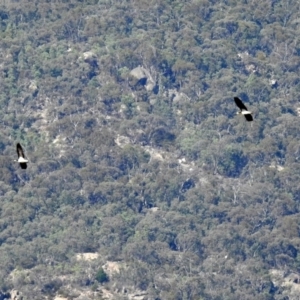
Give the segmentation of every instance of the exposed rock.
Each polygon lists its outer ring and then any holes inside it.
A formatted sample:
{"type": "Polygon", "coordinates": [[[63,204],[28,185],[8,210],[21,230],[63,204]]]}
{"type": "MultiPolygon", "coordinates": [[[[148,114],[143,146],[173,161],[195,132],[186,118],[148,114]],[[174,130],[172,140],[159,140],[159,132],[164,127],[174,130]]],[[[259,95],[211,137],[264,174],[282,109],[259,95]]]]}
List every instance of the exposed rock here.
{"type": "Polygon", "coordinates": [[[284,169],[285,168],[279,165],[277,165],[277,170],[279,171],[283,171],[284,169]]]}
{"type": "Polygon", "coordinates": [[[88,52],[84,52],[83,55],[83,59],[86,61],[93,59],[96,59],[97,58],[95,54],[91,51],[86,51],[88,52]]]}
{"type": "Polygon", "coordinates": [[[5,60],[12,60],[13,59],[13,55],[11,53],[7,53],[5,56],[5,60]]]}
{"type": "Polygon", "coordinates": [[[185,164],[186,162],[186,160],[184,156],[183,158],[179,159],[178,160],[179,163],[181,164],[181,163],[185,164]]]}
{"type": "Polygon", "coordinates": [[[118,262],[108,261],[102,266],[102,267],[105,272],[110,276],[115,273],[119,273],[120,271],[120,264],[118,262]]]}
{"type": "Polygon", "coordinates": [[[55,296],[54,300],[67,300],[69,299],[64,297],[57,295],[59,296],[55,296]]]}
{"type": "Polygon", "coordinates": [[[29,88],[31,91],[36,92],[38,88],[36,83],[35,80],[32,80],[30,83],[29,88]]]}
{"type": "Polygon", "coordinates": [[[138,82],[142,80],[145,84],[148,78],[147,70],[141,66],[139,66],[135,68],[130,71],[130,75],[136,78],[138,82]]]}
{"type": "Polygon", "coordinates": [[[136,79],[134,83],[134,85],[138,85],[139,84],[144,86],[147,91],[152,91],[155,89],[156,85],[149,71],[143,67],[142,66],[138,66],[130,71],[130,75],[134,78],[136,79]]]}
{"type": "Polygon", "coordinates": [[[194,162],[190,163],[187,162],[185,158],[185,157],[178,159],[178,163],[179,163],[183,170],[184,171],[190,171],[190,172],[194,170],[194,162]]]}
{"type": "Polygon", "coordinates": [[[78,253],[80,254],[76,254],[76,259],[79,260],[83,260],[88,261],[96,259],[100,256],[99,255],[98,253],[78,253]]]}
{"type": "Polygon", "coordinates": [[[160,151],[149,146],[145,146],[143,147],[145,151],[149,153],[151,158],[150,160],[155,159],[160,161],[164,161],[164,154],[167,152],[161,151],[160,151]]]}
{"type": "Polygon", "coordinates": [[[167,97],[171,99],[172,101],[176,95],[177,91],[176,89],[169,89],[167,90],[163,93],[165,97],[167,97]]]}
{"type": "Polygon", "coordinates": [[[277,88],[278,87],[278,83],[276,79],[271,79],[269,80],[269,84],[270,84],[272,88],[277,88]]]}
{"type": "Polygon", "coordinates": [[[246,51],[242,53],[238,53],[237,56],[243,60],[249,57],[249,53],[250,52],[246,51]]]}
{"type": "Polygon", "coordinates": [[[97,59],[97,57],[94,52],[90,51],[86,51],[88,52],[84,52],[82,56],[83,60],[91,65],[91,66],[96,67],[98,66],[97,59]]]}
{"type": "Polygon", "coordinates": [[[148,299],[145,297],[149,294],[146,292],[140,291],[136,291],[138,292],[132,294],[128,294],[128,299],[131,300],[143,300],[148,299]]]}
{"type": "Polygon", "coordinates": [[[22,295],[19,291],[15,290],[12,290],[10,294],[11,298],[9,299],[14,300],[23,300],[23,296],[22,295]]]}
{"type": "Polygon", "coordinates": [[[130,144],[130,138],[125,136],[122,136],[118,134],[115,140],[115,142],[119,147],[123,148],[125,145],[130,144]]]}
{"type": "Polygon", "coordinates": [[[38,92],[38,88],[37,84],[35,80],[32,80],[30,83],[29,88],[32,92],[34,97],[35,96],[36,96],[38,92]]]}
{"type": "Polygon", "coordinates": [[[299,299],[300,287],[300,275],[296,273],[291,273],[287,274],[283,271],[275,269],[271,269],[269,272],[271,277],[272,283],[273,281],[274,286],[279,286],[284,288],[284,290],[283,295],[287,295],[291,300],[294,299],[299,299]]]}
{"type": "Polygon", "coordinates": [[[250,73],[256,73],[257,71],[257,70],[254,64],[250,64],[245,66],[246,70],[250,73]]]}
{"type": "Polygon", "coordinates": [[[118,112],[121,114],[125,111],[127,111],[127,106],[125,104],[121,104],[120,108],[118,112]]]}
{"type": "Polygon", "coordinates": [[[136,110],[140,112],[148,112],[149,110],[149,104],[146,102],[139,102],[138,106],[137,104],[136,106],[136,110]]]}
{"type": "Polygon", "coordinates": [[[185,94],[183,93],[176,93],[174,99],[173,97],[173,101],[174,103],[181,102],[186,99],[185,94]]]}
{"type": "Polygon", "coordinates": [[[156,98],[151,98],[150,96],[149,101],[149,102],[151,105],[155,105],[157,102],[157,98],[155,97],[156,98]]]}
{"type": "Polygon", "coordinates": [[[179,92],[175,89],[169,89],[168,91],[164,93],[165,96],[171,99],[172,102],[173,100],[173,103],[177,103],[182,102],[186,100],[190,100],[190,99],[185,93],[181,92],[179,92]]]}
{"type": "Polygon", "coordinates": [[[85,295],[80,295],[80,296],[74,299],[75,300],[91,300],[93,299],[85,295]]]}
{"type": "Polygon", "coordinates": [[[109,291],[106,289],[101,289],[102,294],[102,298],[107,300],[114,299],[114,294],[113,294],[109,291]]]}
{"type": "Polygon", "coordinates": [[[155,83],[149,82],[145,85],[146,90],[149,91],[153,91],[154,87],[155,87],[155,83]]]}
{"type": "Polygon", "coordinates": [[[268,167],[275,169],[277,169],[279,171],[283,171],[284,169],[285,168],[281,166],[274,163],[273,163],[268,167]]]}
{"type": "Polygon", "coordinates": [[[62,135],[58,135],[52,142],[56,149],[59,150],[59,156],[57,157],[62,157],[66,152],[67,147],[66,144],[67,138],[65,137],[60,136],[62,135]]]}
{"type": "Polygon", "coordinates": [[[159,207],[152,207],[147,210],[154,213],[157,212],[159,209],[159,207]]]}
{"type": "Polygon", "coordinates": [[[258,72],[258,70],[256,66],[252,63],[249,62],[251,62],[250,60],[250,56],[248,51],[246,51],[242,53],[238,53],[237,56],[241,59],[245,66],[246,71],[249,73],[254,73],[258,72]]]}
{"type": "Polygon", "coordinates": [[[205,185],[209,184],[209,180],[207,178],[203,177],[202,176],[199,180],[200,184],[205,185]]]}

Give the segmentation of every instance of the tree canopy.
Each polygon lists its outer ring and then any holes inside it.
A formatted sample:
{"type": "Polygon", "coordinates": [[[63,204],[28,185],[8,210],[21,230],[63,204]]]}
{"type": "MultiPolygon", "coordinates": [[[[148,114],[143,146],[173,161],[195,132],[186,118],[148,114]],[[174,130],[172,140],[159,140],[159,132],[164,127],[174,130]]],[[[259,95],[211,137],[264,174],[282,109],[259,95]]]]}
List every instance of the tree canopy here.
{"type": "Polygon", "coordinates": [[[56,0],[11,0],[0,3],[0,118],[1,122],[0,143],[0,290],[6,294],[16,290],[26,299],[49,299],[59,295],[66,298],[106,299],[110,292],[115,299],[130,299],[139,292],[146,299],[256,299],[296,299],[300,268],[299,208],[300,192],[299,144],[300,110],[298,98],[300,87],[299,0],[266,1],[158,0],[56,0]],[[253,113],[254,121],[249,123],[237,115],[233,96],[239,97],[253,113]],[[27,171],[22,170],[12,161],[16,158],[15,144],[21,142],[29,161],[27,171]],[[140,66],[144,71],[142,80],[135,78],[131,71],[140,66]]]}

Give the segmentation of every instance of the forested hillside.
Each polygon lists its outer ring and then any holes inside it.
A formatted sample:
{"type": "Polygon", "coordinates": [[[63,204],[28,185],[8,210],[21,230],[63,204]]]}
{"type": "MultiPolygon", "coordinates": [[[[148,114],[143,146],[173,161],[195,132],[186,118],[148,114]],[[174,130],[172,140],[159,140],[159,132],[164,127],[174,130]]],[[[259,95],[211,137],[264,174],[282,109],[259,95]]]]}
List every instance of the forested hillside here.
{"type": "Polygon", "coordinates": [[[300,2],[295,0],[4,0],[0,2],[0,220],[0,288],[2,295],[16,299],[56,299],[239,300],[284,300],[299,299],[300,277],[300,151],[299,130],[300,126],[299,79],[300,51],[300,2]],[[240,97],[253,113],[254,122],[247,122],[243,116],[237,116],[233,96],[240,97]],[[18,141],[22,144],[30,161],[27,170],[19,168],[15,146],[18,141]]]}

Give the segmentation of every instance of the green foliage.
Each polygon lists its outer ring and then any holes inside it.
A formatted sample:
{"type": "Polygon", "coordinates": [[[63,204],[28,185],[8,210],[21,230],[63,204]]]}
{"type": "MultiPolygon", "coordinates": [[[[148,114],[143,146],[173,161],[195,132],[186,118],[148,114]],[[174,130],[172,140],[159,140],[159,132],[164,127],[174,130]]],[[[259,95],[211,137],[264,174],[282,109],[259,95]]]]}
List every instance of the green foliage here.
{"type": "Polygon", "coordinates": [[[243,154],[243,151],[239,149],[235,149],[231,147],[226,147],[223,151],[223,152],[220,159],[220,170],[221,174],[222,174],[229,177],[239,177],[242,172],[244,167],[246,166],[248,161],[247,157],[243,154]]]}
{"type": "Polygon", "coordinates": [[[50,75],[53,77],[63,76],[62,75],[62,71],[64,71],[60,68],[54,67],[56,68],[52,68],[50,71],[50,75]]]}
{"type": "Polygon", "coordinates": [[[96,274],[95,278],[100,284],[101,282],[101,284],[109,281],[109,278],[105,271],[104,271],[102,267],[101,267],[96,274]]]}
{"type": "Polygon", "coordinates": [[[276,299],[293,296],[283,283],[285,274],[299,273],[299,201],[300,197],[298,96],[299,92],[299,4],[297,0],[207,1],[113,1],[62,1],[32,0],[20,7],[21,1],[4,1],[0,4],[1,82],[0,201],[0,288],[6,291],[17,289],[28,299],[53,298],[59,294],[72,298],[78,298],[93,290],[98,298],[102,297],[98,283],[105,283],[115,298],[126,297],[115,291],[133,294],[142,289],[152,299],[276,299]],[[234,96],[240,96],[255,117],[252,124],[235,115],[234,96]],[[26,171],[20,169],[15,161],[15,145],[21,141],[30,162],[26,171]],[[149,78],[142,86],[129,73],[139,65],[145,68],[149,78]],[[118,270],[109,279],[99,264],[113,263],[118,270]],[[99,253],[99,259],[87,261],[78,258],[82,252],[99,253]],[[277,272],[282,278],[276,281],[273,275],[277,272]]]}

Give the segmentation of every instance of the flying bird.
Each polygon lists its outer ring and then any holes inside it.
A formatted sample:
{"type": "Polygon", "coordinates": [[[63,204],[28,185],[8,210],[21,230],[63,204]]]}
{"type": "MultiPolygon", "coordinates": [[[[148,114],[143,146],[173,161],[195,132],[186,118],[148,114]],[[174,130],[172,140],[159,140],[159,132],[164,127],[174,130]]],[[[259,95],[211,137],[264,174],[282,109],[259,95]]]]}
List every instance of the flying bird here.
{"type": "Polygon", "coordinates": [[[244,104],[238,97],[234,97],[234,100],[236,104],[239,107],[240,111],[236,113],[239,114],[240,114],[244,115],[247,121],[253,121],[252,113],[250,110],[249,112],[247,108],[244,104]]]}
{"type": "Polygon", "coordinates": [[[17,143],[16,148],[18,156],[18,160],[17,161],[20,165],[22,169],[26,169],[27,167],[27,163],[28,161],[25,156],[23,150],[22,145],[21,147],[20,143],[17,143]]]}

